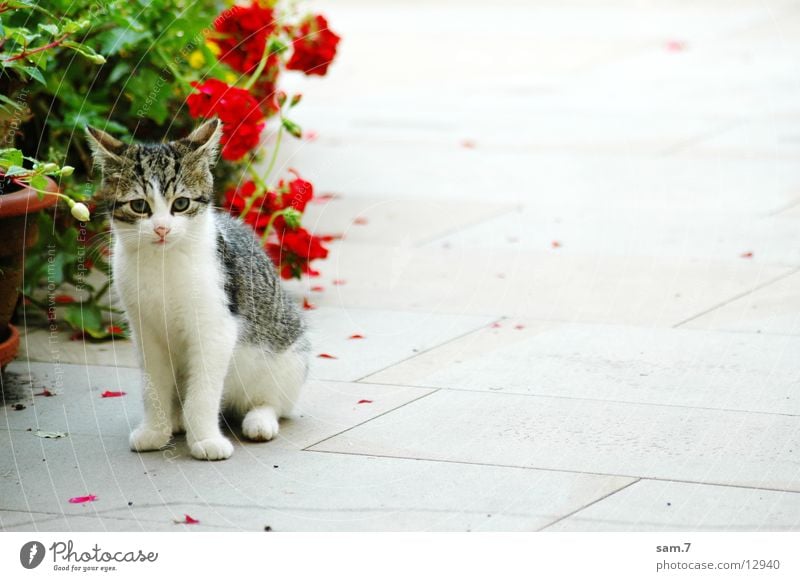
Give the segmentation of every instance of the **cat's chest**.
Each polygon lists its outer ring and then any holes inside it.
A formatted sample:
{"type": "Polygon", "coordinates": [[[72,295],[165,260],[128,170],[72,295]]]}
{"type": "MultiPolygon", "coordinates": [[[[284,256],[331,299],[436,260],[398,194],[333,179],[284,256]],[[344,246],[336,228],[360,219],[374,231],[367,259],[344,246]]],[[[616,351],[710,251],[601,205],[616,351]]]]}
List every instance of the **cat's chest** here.
{"type": "Polygon", "coordinates": [[[114,267],[116,287],[129,314],[148,326],[173,330],[185,327],[189,322],[207,319],[211,320],[226,315],[227,308],[221,269],[212,251],[204,253],[162,252],[142,253],[119,252],[114,255],[114,267]]]}

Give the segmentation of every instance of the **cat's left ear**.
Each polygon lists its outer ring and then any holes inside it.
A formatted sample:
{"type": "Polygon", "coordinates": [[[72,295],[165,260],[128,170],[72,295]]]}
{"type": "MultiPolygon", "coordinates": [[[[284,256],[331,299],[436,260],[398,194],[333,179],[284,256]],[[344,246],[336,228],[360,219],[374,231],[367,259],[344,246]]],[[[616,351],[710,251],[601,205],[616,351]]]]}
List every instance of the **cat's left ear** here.
{"type": "Polygon", "coordinates": [[[219,143],[222,133],[221,124],[217,118],[206,121],[197,128],[186,138],[181,141],[188,146],[192,153],[201,155],[207,158],[212,165],[216,160],[219,148],[219,143]]]}

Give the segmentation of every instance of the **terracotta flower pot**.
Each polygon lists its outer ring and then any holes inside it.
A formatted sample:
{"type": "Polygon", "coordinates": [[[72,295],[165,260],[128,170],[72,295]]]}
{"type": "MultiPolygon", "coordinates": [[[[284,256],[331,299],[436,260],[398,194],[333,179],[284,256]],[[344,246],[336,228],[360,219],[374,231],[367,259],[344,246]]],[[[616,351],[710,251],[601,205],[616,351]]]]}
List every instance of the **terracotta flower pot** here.
{"type": "MultiPolygon", "coordinates": [[[[38,234],[38,226],[35,216],[38,211],[57,204],[58,196],[46,194],[40,197],[32,188],[23,188],[16,191],[4,193],[0,190],[0,366],[4,367],[18,353],[19,337],[17,330],[9,325],[20,295],[20,289],[23,277],[25,251],[37,242],[38,234]]],[[[57,193],[59,188],[54,180],[47,178],[48,182],[47,191],[57,193]]]]}

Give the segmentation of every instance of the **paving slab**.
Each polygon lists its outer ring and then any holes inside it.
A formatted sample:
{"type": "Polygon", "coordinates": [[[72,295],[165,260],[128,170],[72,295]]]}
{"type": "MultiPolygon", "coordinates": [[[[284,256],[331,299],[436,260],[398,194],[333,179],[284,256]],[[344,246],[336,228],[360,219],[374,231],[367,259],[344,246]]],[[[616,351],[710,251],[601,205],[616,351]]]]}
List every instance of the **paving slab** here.
{"type": "MultiPolygon", "coordinates": [[[[46,451],[51,442],[55,448],[70,439],[44,440],[36,436],[36,431],[92,436],[103,442],[127,444],[127,436],[142,418],[141,383],[138,370],[108,367],[87,367],[68,365],[56,367],[43,363],[31,363],[29,368],[33,373],[33,382],[20,382],[6,398],[0,421],[14,437],[12,444],[20,441],[42,444],[41,450],[46,451]],[[105,398],[100,395],[105,391],[123,391],[126,396],[105,398]],[[35,396],[46,388],[56,395],[51,397],[35,396]],[[16,410],[14,406],[20,402],[26,409],[16,410]]],[[[400,386],[382,386],[358,383],[310,381],[305,387],[291,419],[283,420],[280,435],[268,444],[241,443],[247,450],[254,450],[268,445],[270,450],[279,447],[298,450],[429,393],[429,389],[400,386]]],[[[241,440],[238,422],[233,418],[231,437],[241,440]]],[[[11,466],[13,458],[6,457],[2,467],[11,466]]],[[[15,362],[9,367],[12,374],[21,366],[15,362]]]]}
{"type": "Polygon", "coordinates": [[[798,372],[795,355],[800,349],[800,337],[746,333],[721,333],[698,330],[649,328],[628,326],[555,323],[517,319],[507,319],[431,350],[365,378],[367,382],[500,393],[525,394],[772,413],[800,416],[800,399],[796,392],[798,372]]]}
{"type": "Polygon", "coordinates": [[[491,323],[495,317],[487,316],[457,315],[375,309],[363,309],[335,305],[343,287],[327,283],[322,293],[308,292],[308,300],[313,304],[324,303],[333,305],[308,311],[311,341],[314,348],[310,376],[315,379],[343,381],[354,381],[383,368],[491,323]],[[332,355],[337,359],[318,358],[321,353],[332,355]],[[350,338],[355,335],[363,338],[350,338]]]}
{"type": "Polygon", "coordinates": [[[395,247],[388,253],[384,247],[352,244],[339,247],[326,264],[321,265],[320,285],[335,280],[346,280],[334,299],[324,295],[317,302],[321,306],[332,304],[350,307],[421,311],[440,314],[470,314],[526,317],[553,320],[624,323],[651,326],[672,326],[790,273],[791,267],[764,265],[745,260],[717,261],[692,258],[687,260],[595,255],[562,255],[552,250],[537,252],[514,249],[504,253],[476,249],[395,247]]]}
{"type": "Polygon", "coordinates": [[[439,390],[434,394],[318,444],[310,449],[332,452],[536,468],[676,480],[800,491],[800,449],[797,445],[799,429],[796,416],[562,398],[464,391],[439,390]]]}
{"type": "Polygon", "coordinates": [[[632,479],[507,468],[496,469],[478,466],[410,460],[343,456],[308,452],[282,453],[273,460],[279,464],[254,465],[250,459],[236,455],[223,466],[180,459],[169,465],[158,455],[148,462],[148,475],[117,475],[124,494],[112,490],[90,505],[65,508],[65,517],[40,517],[33,523],[12,525],[8,530],[183,530],[173,523],[188,514],[208,528],[262,531],[266,525],[277,531],[300,530],[328,531],[356,530],[533,530],[628,485],[632,479]],[[181,471],[181,478],[173,478],[168,472],[181,471]],[[133,506],[127,506],[127,498],[133,499],[133,506]]]}
{"type": "Polygon", "coordinates": [[[705,215],[686,209],[661,210],[633,209],[626,211],[604,208],[570,212],[545,212],[533,207],[525,207],[486,220],[431,241],[427,246],[463,249],[489,249],[506,253],[518,250],[545,251],[562,255],[598,255],[624,257],[652,257],[688,260],[699,259],[736,262],[744,260],[764,264],[800,266],[800,250],[795,243],[797,218],[783,215],[745,218],[725,214],[705,215]]]}
{"type": "Polygon", "coordinates": [[[796,273],[779,280],[733,301],[727,302],[688,322],[683,326],[690,328],[726,331],[734,331],[760,333],[771,333],[795,335],[800,334],[800,295],[797,290],[800,286],[800,273],[796,273]]]}
{"type": "Polygon", "coordinates": [[[549,531],[635,531],[639,532],[694,531],[723,532],[740,531],[755,532],[800,530],[800,495],[796,492],[783,492],[676,482],[642,480],[546,528],[549,531]]]}

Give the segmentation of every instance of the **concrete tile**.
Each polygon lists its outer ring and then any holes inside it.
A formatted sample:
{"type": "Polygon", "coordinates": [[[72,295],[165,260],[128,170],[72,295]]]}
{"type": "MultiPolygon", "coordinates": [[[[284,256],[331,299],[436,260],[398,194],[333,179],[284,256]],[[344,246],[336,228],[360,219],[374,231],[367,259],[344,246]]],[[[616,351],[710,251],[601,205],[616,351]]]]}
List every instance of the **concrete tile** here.
{"type": "Polygon", "coordinates": [[[672,482],[643,480],[612,495],[547,528],[548,531],[702,531],[717,532],[740,531],[800,531],[800,493],[786,492],[672,482]]]}
{"type": "Polygon", "coordinates": [[[504,253],[487,250],[432,248],[422,249],[395,247],[389,252],[383,247],[350,244],[340,246],[328,262],[320,267],[324,275],[318,283],[326,285],[333,279],[346,280],[334,297],[324,296],[317,300],[318,305],[417,311],[440,314],[473,314],[524,317],[552,320],[670,326],[676,324],[789,272],[789,268],[756,264],[751,261],[670,260],[646,257],[570,256],[551,251],[529,252],[516,248],[504,253]]]}
{"type": "MultiPolygon", "coordinates": [[[[183,526],[172,524],[187,514],[201,521],[199,526],[185,527],[188,531],[201,528],[261,531],[268,525],[275,531],[400,530],[532,530],[630,483],[631,479],[508,468],[495,468],[445,463],[323,454],[305,452],[281,455],[278,467],[256,465],[241,459],[213,465],[191,462],[162,466],[159,475],[179,468],[192,483],[194,494],[179,500],[171,486],[165,483],[163,499],[143,488],[136,491],[135,505],[107,508],[108,502],[95,502],[97,513],[35,523],[39,530],[181,530],[183,526]],[[209,478],[208,467],[216,467],[219,473],[216,478],[209,478]]],[[[29,531],[33,525],[22,525],[29,531]]],[[[125,484],[135,489],[126,479],[125,484]]]]}
{"type": "Polygon", "coordinates": [[[24,511],[16,511],[0,510],[0,531],[8,530],[11,527],[30,525],[36,518],[47,519],[54,517],[51,515],[42,513],[34,514],[24,511]]]}
{"type": "Polygon", "coordinates": [[[427,397],[312,447],[322,451],[524,467],[681,480],[800,491],[800,450],[797,446],[797,418],[793,416],[518,395],[441,390],[427,397]]]}
{"type": "Polygon", "coordinates": [[[699,142],[685,153],[698,153],[747,157],[767,156],[788,159],[800,159],[800,119],[787,119],[785,116],[771,119],[752,121],[727,130],[699,142]]]}
{"type": "Polygon", "coordinates": [[[680,208],[711,214],[721,212],[765,215],[796,200],[800,186],[800,171],[794,161],[776,158],[745,159],[691,155],[660,157],[640,155],[636,152],[579,155],[574,152],[544,152],[519,149],[483,148],[465,149],[455,137],[450,145],[388,142],[379,144],[315,142],[289,146],[285,153],[286,167],[303,167],[305,176],[313,181],[321,191],[373,198],[419,198],[421,189],[432,199],[478,202],[488,199],[493,203],[516,203],[528,205],[546,212],[583,212],[594,209],[617,210],[622,215],[645,209],[671,211],[680,208]]]}
{"type": "MultiPolygon", "coordinates": [[[[181,524],[167,520],[157,521],[143,521],[134,519],[116,518],[103,515],[99,516],[59,516],[55,518],[43,519],[38,519],[32,522],[11,526],[3,530],[10,532],[22,532],[26,531],[47,532],[172,532],[209,532],[236,531],[235,527],[206,526],[202,523],[189,525],[181,524]]],[[[185,515],[177,515],[175,519],[183,519],[185,515]]]]}
{"type": "Polygon", "coordinates": [[[69,364],[94,365],[105,365],[112,364],[122,367],[138,367],[139,364],[132,341],[121,339],[96,343],[88,341],[69,341],[70,332],[57,332],[52,334],[47,330],[31,326],[21,334],[21,349],[17,361],[34,361],[59,362],[69,364]]]}
{"type": "Polygon", "coordinates": [[[450,232],[510,211],[514,206],[510,204],[444,200],[438,200],[432,197],[411,199],[405,198],[375,198],[346,195],[310,204],[306,209],[303,220],[304,227],[317,234],[331,234],[342,235],[348,242],[395,245],[416,245],[450,232]],[[355,221],[365,221],[364,226],[355,221]]]}
{"type": "Polygon", "coordinates": [[[513,319],[502,321],[500,328],[485,328],[367,377],[365,382],[576,398],[800,415],[800,398],[796,397],[797,367],[795,355],[800,349],[800,339],[796,337],[620,326],[552,323],[513,319]]]}
{"type": "Polygon", "coordinates": [[[735,300],[720,306],[701,316],[686,323],[686,328],[764,333],[776,333],[794,335],[800,334],[800,300],[797,289],[800,284],[800,274],[795,273],[735,300]]]}
{"type": "Polygon", "coordinates": [[[493,218],[431,241],[427,246],[463,249],[490,249],[500,252],[520,250],[542,251],[570,255],[599,255],[619,257],[653,257],[686,260],[696,259],[741,261],[746,253],[753,253],[747,260],[769,264],[800,265],[800,251],[793,242],[797,229],[797,220],[784,216],[746,217],[724,214],[710,215],[686,209],[661,210],[631,209],[625,213],[612,209],[553,212],[545,212],[533,207],[526,207],[493,218]],[[553,249],[553,241],[558,242],[559,248],[553,249]]]}
{"type": "MultiPolygon", "coordinates": [[[[354,381],[416,354],[486,325],[495,319],[485,316],[453,315],[405,311],[373,310],[331,305],[307,312],[314,351],[312,359],[310,375],[313,379],[344,381],[354,381]],[[321,353],[332,354],[337,359],[323,359],[315,356],[321,353]],[[349,339],[353,334],[362,335],[364,339],[349,339]]],[[[326,285],[324,293],[309,293],[309,302],[335,302],[343,286],[326,285]]],[[[307,284],[316,284],[315,279],[307,284]]]]}
{"type": "MultiPolygon", "coordinates": [[[[54,397],[30,397],[30,386],[21,400],[27,409],[18,411],[14,410],[10,397],[2,413],[3,424],[11,433],[14,443],[43,453],[47,450],[70,448],[69,439],[43,440],[35,436],[35,430],[69,433],[71,437],[79,435],[91,436],[101,441],[126,446],[128,435],[142,417],[140,374],[134,369],[62,365],[59,372],[64,388],[52,387],[58,395],[54,397]],[[126,397],[102,398],[100,393],[107,389],[113,391],[127,391],[126,397]]],[[[310,381],[305,387],[292,419],[283,420],[279,437],[268,444],[239,441],[247,453],[259,454],[258,450],[268,445],[270,450],[277,448],[300,449],[427,394],[432,390],[413,387],[393,387],[351,383],[310,381]],[[371,403],[358,404],[361,399],[371,403]]],[[[30,364],[34,376],[35,394],[48,384],[44,377],[54,369],[44,363],[30,364]]],[[[238,420],[234,420],[234,440],[241,440],[238,420]]],[[[12,374],[19,364],[15,362],[10,367],[12,374]]],[[[182,444],[183,436],[175,439],[182,444]]]]}

